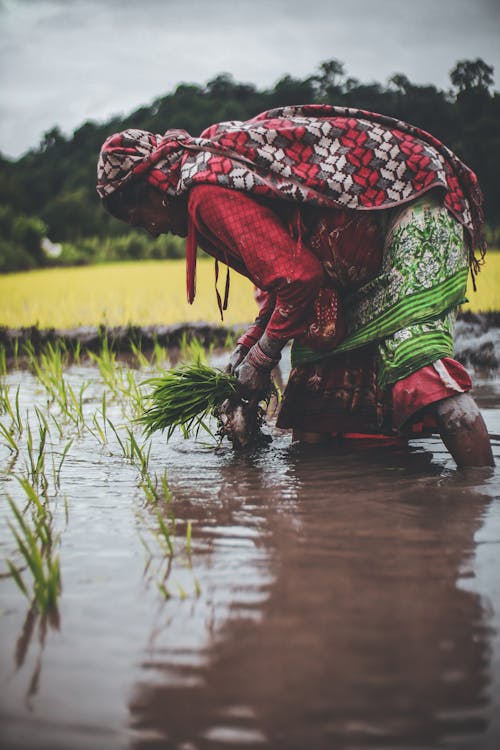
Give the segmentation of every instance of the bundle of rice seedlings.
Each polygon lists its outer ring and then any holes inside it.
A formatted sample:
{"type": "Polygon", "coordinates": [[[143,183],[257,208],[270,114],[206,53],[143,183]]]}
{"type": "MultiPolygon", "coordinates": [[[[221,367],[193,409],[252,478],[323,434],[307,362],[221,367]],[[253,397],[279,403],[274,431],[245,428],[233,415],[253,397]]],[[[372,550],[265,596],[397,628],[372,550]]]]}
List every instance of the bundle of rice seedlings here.
{"type": "Polygon", "coordinates": [[[197,434],[200,428],[204,428],[208,433],[213,434],[206,423],[207,418],[212,415],[223,402],[235,394],[238,381],[234,376],[209,366],[198,360],[168,371],[161,377],[148,380],[143,384],[152,386],[153,390],[148,397],[151,403],[138,420],[144,427],[144,432],[148,437],[157,430],[166,431],[168,441],[176,427],[180,427],[185,437],[193,432],[197,434]]]}

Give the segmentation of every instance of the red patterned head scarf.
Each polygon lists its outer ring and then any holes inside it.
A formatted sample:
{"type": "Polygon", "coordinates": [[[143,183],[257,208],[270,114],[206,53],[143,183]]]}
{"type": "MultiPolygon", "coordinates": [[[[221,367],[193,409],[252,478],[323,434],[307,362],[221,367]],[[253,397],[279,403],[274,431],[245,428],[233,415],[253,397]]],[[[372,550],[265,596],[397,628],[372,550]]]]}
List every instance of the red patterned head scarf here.
{"type": "Polygon", "coordinates": [[[267,111],[246,122],[224,122],[212,126],[196,138],[181,130],[168,130],[163,136],[132,129],[111,136],[104,143],[99,157],[97,191],[101,197],[109,195],[135,177],[142,177],[162,191],[171,195],[184,195],[195,184],[208,183],[294,202],[363,210],[383,209],[405,203],[436,187],[444,188],[444,204],[469,232],[474,245],[482,247],[482,197],[475,174],[438,140],[427,132],[394,118],[362,110],[321,105],[304,105],[267,111]]]}
{"type": "MultiPolygon", "coordinates": [[[[327,207],[360,210],[384,209],[406,203],[436,187],[444,190],[444,204],[469,232],[472,268],[477,272],[479,264],[472,249],[477,246],[484,256],[482,196],[476,176],[455,154],[429,133],[397,119],[363,110],[322,105],[305,105],[280,108],[265,112],[246,122],[224,122],[212,126],[196,138],[181,130],[168,130],[163,136],[132,129],[111,136],[104,143],[99,157],[97,190],[102,199],[136,177],[141,177],[161,191],[176,196],[186,194],[195,184],[212,184],[259,195],[327,207]]],[[[188,298],[193,298],[195,239],[191,232],[188,236],[188,298]]]]}
{"type": "Polygon", "coordinates": [[[134,178],[139,177],[171,194],[176,194],[183,151],[182,143],[191,139],[187,132],[180,130],[170,130],[162,136],[138,129],[129,129],[106,138],[99,156],[97,171],[98,178],[97,191],[101,198],[108,196],[134,178]]]}

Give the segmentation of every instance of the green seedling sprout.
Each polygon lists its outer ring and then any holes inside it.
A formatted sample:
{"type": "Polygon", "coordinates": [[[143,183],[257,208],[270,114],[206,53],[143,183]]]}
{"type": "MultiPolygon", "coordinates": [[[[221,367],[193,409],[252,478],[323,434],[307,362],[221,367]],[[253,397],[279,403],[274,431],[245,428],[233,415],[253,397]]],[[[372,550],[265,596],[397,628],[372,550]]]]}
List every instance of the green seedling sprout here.
{"type": "Polygon", "coordinates": [[[161,512],[159,510],[157,513],[157,519],[159,527],[159,531],[157,533],[157,537],[164,547],[170,557],[173,557],[175,553],[172,541],[170,528],[169,527],[168,522],[166,522],[161,512]]]}
{"type": "Polygon", "coordinates": [[[37,608],[41,614],[57,610],[57,603],[61,588],[59,556],[54,555],[54,547],[60,538],[53,538],[50,516],[36,492],[35,488],[25,480],[20,480],[23,487],[27,493],[32,509],[32,528],[28,523],[12,498],[7,495],[7,500],[13,514],[15,523],[9,521],[8,524],[16,543],[17,549],[32,577],[31,591],[22,574],[21,568],[10,559],[6,561],[10,574],[22,593],[29,599],[35,602],[37,608]]]}
{"type": "Polygon", "coordinates": [[[5,444],[11,453],[16,457],[19,453],[19,446],[14,437],[10,429],[8,428],[0,420],[0,434],[5,440],[5,444]]]}
{"type": "Polygon", "coordinates": [[[137,366],[139,368],[146,368],[149,366],[149,362],[147,358],[142,351],[140,345],[138,346],[133,342],[129,345],[131,346],[131,350],[136,360],[137,366]]]}
{"type": "Polygon", "coordinates": [[[12,421],[10,432],[19,436],[22,435],[24,427],[20,412],[20,386],[17,387],[13,405],[10,398],[10,392],[7,386],[3,387],[0,382],[0,414],[7,414],[12,421]]]}
{"type": "Polygon", "coordinates": [[[60,480],[62,467],[64,462],[73,443],[73,439],[70,439],[65,446],[58,465],[56,470],[56,465],[54,460],[54,456],[52,456],[53,474],[54,489],[58,490],[60,489],[60,480]]]}
{"type": "Polygon", "coordinates": [[[26,469],[29,477],[35,486],[39,487],[46,496],[49,485],[45,470],[45,462],[46,454],[45,450],[48,431],[45,426],[39,425],[39,437],[38,450],[36,450],[33,439],[33,434],[30,426],[28,423],[26,432],[27,436],[26,448],[28,453],[29,465],[26,463],[26,469]]]}
{"type": "Polygon", "coordinates": [[[5,376],[7,372],[6,351],[4,346],[0,344],[0,377],[5,376]]]}

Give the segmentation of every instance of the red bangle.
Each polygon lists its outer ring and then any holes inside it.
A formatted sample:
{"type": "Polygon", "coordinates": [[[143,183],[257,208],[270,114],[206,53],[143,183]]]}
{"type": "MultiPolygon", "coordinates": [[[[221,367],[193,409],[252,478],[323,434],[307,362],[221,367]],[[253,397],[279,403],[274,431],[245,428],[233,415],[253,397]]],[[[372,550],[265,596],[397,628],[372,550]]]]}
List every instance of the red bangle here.
{"type": "Polygon", "coordinates": [[[268,370],[272,370],[277,364],[280,361],[272,358],[265,354],[258,343],[252,347],[247,355],[246,360],[247,362],[257,369],[268,370]]]}

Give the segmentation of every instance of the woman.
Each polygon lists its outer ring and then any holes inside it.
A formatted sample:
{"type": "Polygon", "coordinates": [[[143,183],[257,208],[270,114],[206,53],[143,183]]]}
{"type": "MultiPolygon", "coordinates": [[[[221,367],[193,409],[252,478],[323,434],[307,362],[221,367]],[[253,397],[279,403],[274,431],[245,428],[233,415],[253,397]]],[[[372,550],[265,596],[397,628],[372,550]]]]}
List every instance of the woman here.
{"type": "MultiPolygon", "coordinates": [[[[406,123],[365,111],[318,105],[274,109],[248,121],[215,124],[196,139],[179,130],[168,130],[163,137],[133,129],[109,137],[102,147],[98,165],[98,193],[112,214],[155,235],[168,231],[187,237],[187,290],[190,303],[195,295],[196,245],[216,258],[216,277],[219,260],[251,279],[259,290],[260,311],[256,322],[239,341],[230,363],[247,398],[257,400],[268,387],[271,369],[278,363],[283,346],[293,338],[292,369],[277,425],[293,428],[295,437],[306,442],[317,442],[352,433],[390,436],[437,428],[458,465],[492,465],[492,455],[485,424],[470,394],[471,381],[463,367],[453,359],[452,318],[455,307],[463,301],[469,267],[477,273],[479,264],[472,249],[478,245],[483,256],[481,196],[475,175],[436,138],[406,123]]],[[[223,300],[216,291],[221,314],[227,303],[229,276],[223,300]]]]}

